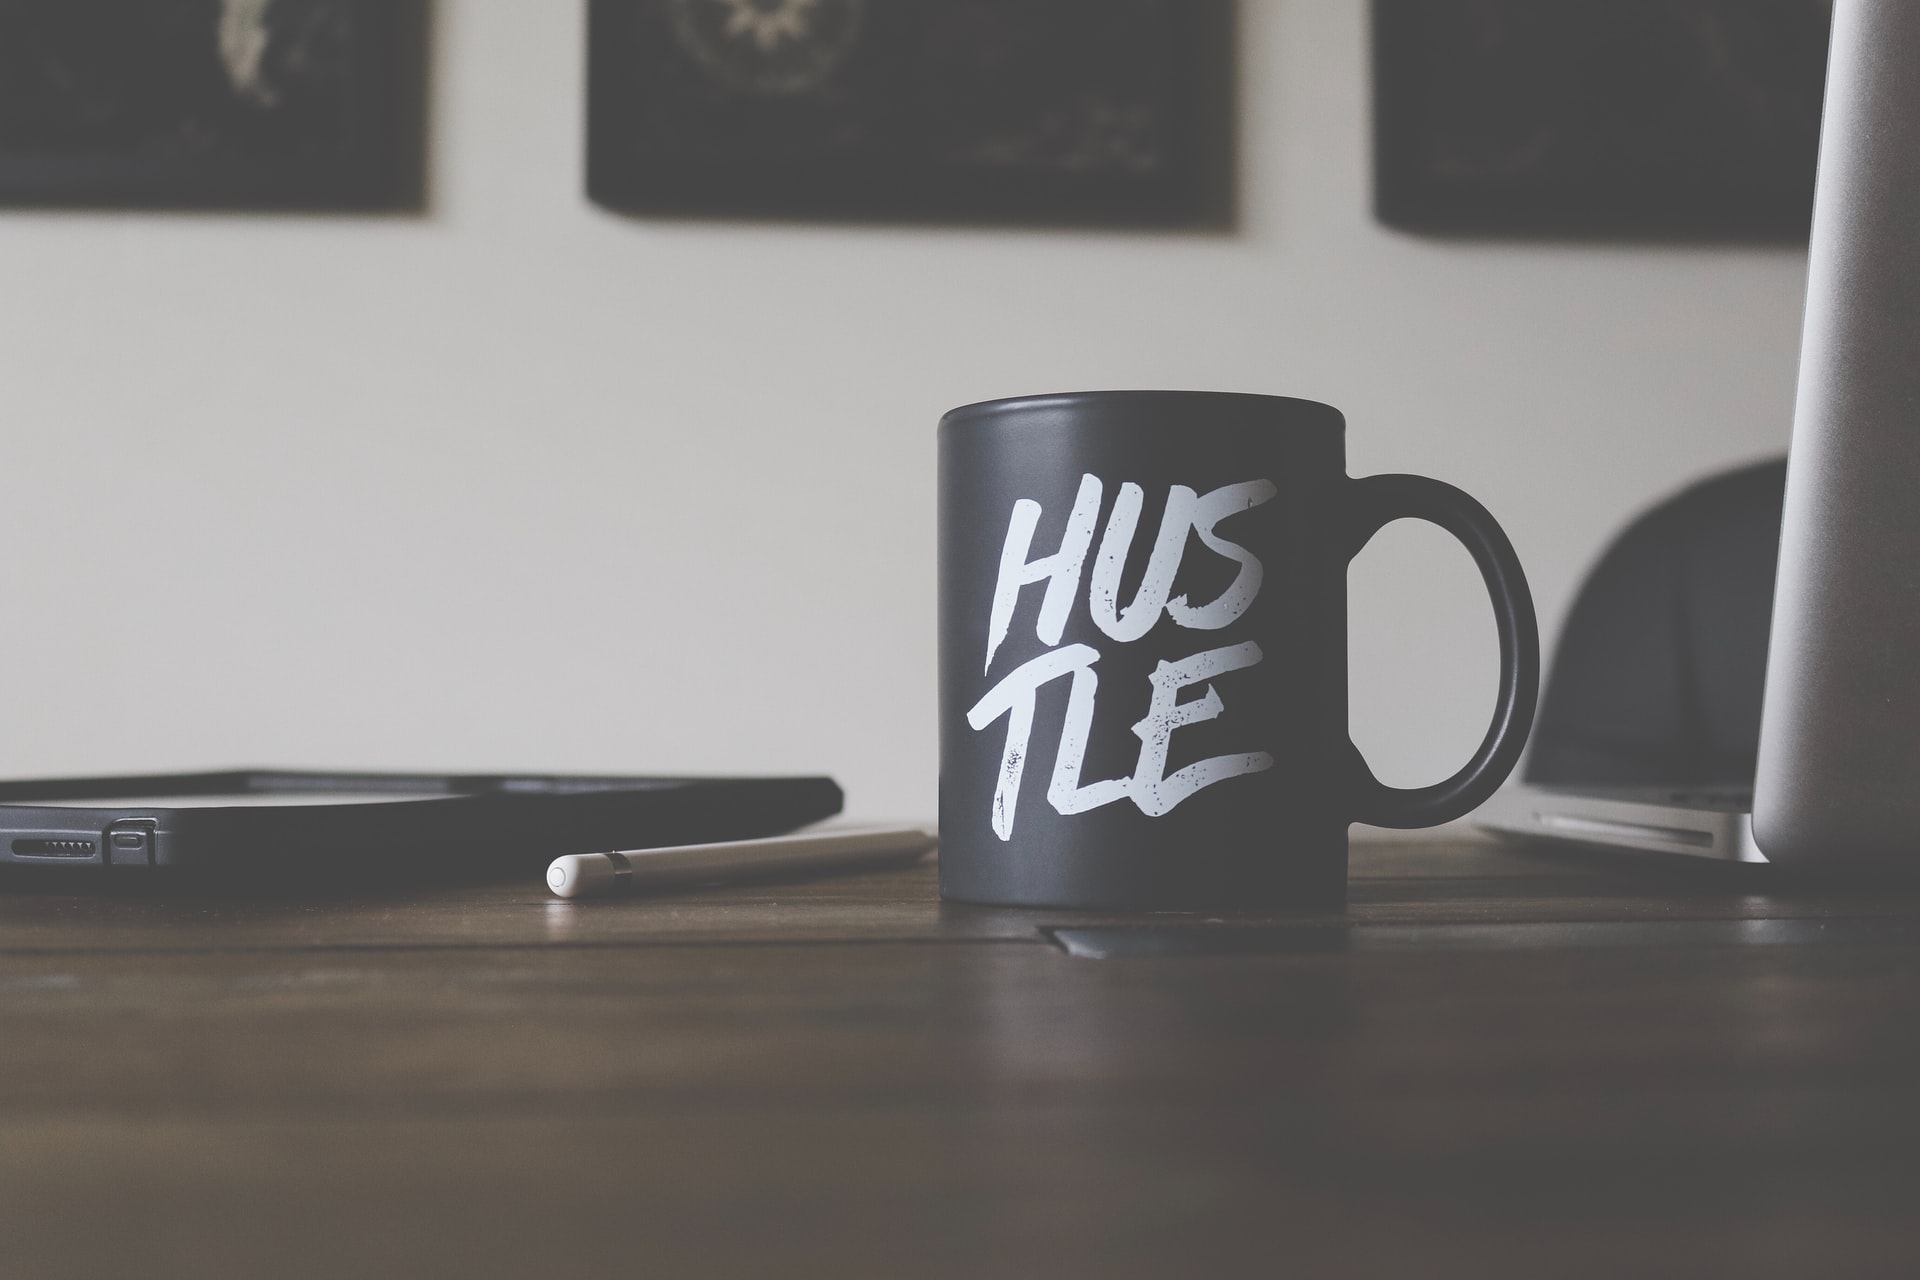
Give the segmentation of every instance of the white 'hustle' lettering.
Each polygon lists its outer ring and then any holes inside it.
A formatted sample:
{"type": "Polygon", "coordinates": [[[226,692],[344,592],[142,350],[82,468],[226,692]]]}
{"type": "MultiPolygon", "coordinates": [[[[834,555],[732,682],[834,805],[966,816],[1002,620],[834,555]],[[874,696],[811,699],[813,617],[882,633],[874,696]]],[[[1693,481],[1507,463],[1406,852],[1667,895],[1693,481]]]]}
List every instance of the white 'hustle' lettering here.
{"type": "Polygon", "coordinates": [[[1097,675],[1089,665],[1076,668],[1048,795],[1049,804],[1062,815],[1078,814],[1128,797],[1130,780],[1125,777],[1080,785],[1080,776],[1091,731],[1098,681],[1097,675]]]}
{"type": "MultiPolygon", "coordinates": [[[[966,719],[976,733],[1005,716],[1006,737],[992,803],[992,828],[1002,841],[1011,839],[1040,688],[1066,675],[1072,678],[1047,798],[1061,815],[1078,814],[1129,798],[1146,816],[1162,817],[1193,794],[1220,781],[1269,769],[1274,761],[1266,751],[1214,756],[1166,774],[1174,731],[1220,717],[1225,706],[1210,682],[1201,697],[1182,703],[1180,690],[1262,662],[1260,645],[1249,641],[1159,663],[1149,678],[1153,690],[1147,715],[1131,728],[1141,745],[1132,775],[1080,784],[1095,714],[1100,652],[1086,643],[1052,648],[1009,672],[968,711],[966,719]]],[[[1122,483],[1107,521],[1090,581],[1089,612],[1099,631],[1122,644],[1150,634],[1163,613],[1182,629],[1218,631],[1246,615],[1262,588],[1264,567],[1251,550],[1216,533],[1220,522],[1274,499],[1277,487],[1265,479],[1218,487],[1201,496],[1186,486],[1173,485],[1140,586],[1129,605],[1119,605],[1120,584],[1145,502],[1140,485],[1122,483]],[[1190,533],[1216,554],[1240,566],[1232,582],[1212,600],[1200,606],[1172,593],[1190,533]]],[[[1028,560],[1043,508],[1024,498],[1014,504],[1001,554],[990,615],[985,671],[1008,636],[1022,587],[1047,580],[1035,634],[1044,645],[1059,646],[1078,590],[1100,512],[1103,482],[1085,473],[1056,553],[1028,560]]]]}
{"type": "Polygon", "coordinates": [[[966,714],[969,725],[977,732],[1005,715],[1009,723],[992,805],[992,828],[1003,841],[1011,838],[1039,689],[1064,675],[1072,675],[1068,709],[1048,793],[1049,804],[1063,815],[1077,814],[1128,798],[1147,816],[1162,816],[1197,791],[1221,781],[1272,767],[1272,757],[1264,751],[1211,757],[1164,776],[1173,734],[1178,728],[1218,718],[1225,706],[1210,683],[1202,698],[1180,703],[1177,696],[1182,688],[1260,663],[1263,656],[1256,642],[1204,651],[1176,663],[1160,661],[1151,677],[1153,694],[1148,715],[1132,728],[1142,744],[1134,775],[1082,785],[1079,781],[1091,727],[1098,681],[1092,668],[1100,654],[1089,645],[1070,645],[1044,653],[1011,671],[966,714]]]}
{"type": "Polygon", "coordinates": [[[1259,592],[1263,579],[1263,565],[1248,549],[1218,536],[1214,527],[1223,519],[1262,504],[1277,495],[1277,488],[1268,480],[1257,480],[1214,489],[1194,503],[1191,520],[1194,531],[1210,550],[1241,565],[1237,578],[1213,601],[1205,606],[1191,606],[1184,595],[1166,602],[1167,612],[1177,625],[1190,629],[1219,630],[1243,616],[1259,592]]]}
{"type": "MultiPolygon", "coordinates": [[[[1075,673],[1077,688],[1080,674],[1093,675],[1088,669],[1100,656],[1091,646],[1075,644],[1046,652],[1010,672],[967,712],[968,725],[977,732],[1004,715],[1008,717],[1008,729],[992,805],[992,827],[1001,840],[1010,840],[1020,784],[1023,777],[1038,688],[1070,672],[1075,673]]],[[[1077,781],[1079,759],[1073,761],[1073,773],[1077,781]]]]}
{"type": "Polygon", "coordinates": [[[1186,486],[1172,485],[1158,534],[1143,579],[1132,603],[1122,610],[1118,606],[1120,581],[1127,554],[1133,542],[1144,496],[1140,486],[1124,482],[1109,517],[1091,577],[1089,603],[1092,618],[1102,632],[1125,644],[1142,638],[1154,627],[1166,605],[1182,558],[1196,502],[1195,492],[1186,486]]]}
{"type": "Polygon", "coordinates": [[[1042,511],[1041,504],[1025,498],[1015,502],[1001,556],[989,623],[989,641],[983,671],[990,671],[994,654],[1007,636],[1021,587],[1043,579],[1049,579],[1036,628],[1041,641],[1050,646],[1059,643],[1079,585],[1102,498],[1102,483],[1091,474],[1083,475],[1059,550],[1052,555],[1028,562],[1032,538],[1042,511]]]}
{"type": "Polygon", "coordinates": [[[1141,811],[1150,816],[1163,816],[1192,794],[1219,781],[1272,767],[1272,757],[1264,752],[1211,757],[1182,768],[1170,777],[1164,776],[1173,731],[1181,727],[1214,719],[1225,707],[1210,683],[1202,698],[1183,703],[1176,701],[1181,688],[1259,663],[1263,657],[1257,642],[1249,641],[1238,645],[1205,651],[1175,663],[1160,661],[1151,677],[1153,694],[1148,715],[1132,728],[1142,743],[1138,764],[1127,791],[1141,811]]]}

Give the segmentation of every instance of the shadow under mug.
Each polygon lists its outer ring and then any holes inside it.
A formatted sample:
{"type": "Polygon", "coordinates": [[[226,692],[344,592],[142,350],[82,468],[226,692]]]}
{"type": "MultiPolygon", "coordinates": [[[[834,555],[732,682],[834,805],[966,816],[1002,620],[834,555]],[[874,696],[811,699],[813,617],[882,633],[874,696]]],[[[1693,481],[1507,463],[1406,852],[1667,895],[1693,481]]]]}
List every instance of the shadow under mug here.
{"type": "Polygon", "coordinates": [[[951,411],[939,424],[940,876],[942,897],[960,902],[1109,909],[1319,910],[1345,903],[1348,826],[1427,827],[1468,814],[1506,779],[1524,747],[1536,705],[1540,657],[1532,599],[1511,542],[1485,508],[1457,488],[1416,475],[1347,476],[1342,414],[1314,401],[1245,394],[1141,391],[1063,394],[988,402],[951,411]],[[1457,774],[1433,786],[1406,790],[1380,784],[1348,737],[1347,565],[1382,526],[1401,518],[1425,519],[1456,535],[1476,560],[1494,604],[1501,659],[1494,720],[1478,750],[1457,774]]]}

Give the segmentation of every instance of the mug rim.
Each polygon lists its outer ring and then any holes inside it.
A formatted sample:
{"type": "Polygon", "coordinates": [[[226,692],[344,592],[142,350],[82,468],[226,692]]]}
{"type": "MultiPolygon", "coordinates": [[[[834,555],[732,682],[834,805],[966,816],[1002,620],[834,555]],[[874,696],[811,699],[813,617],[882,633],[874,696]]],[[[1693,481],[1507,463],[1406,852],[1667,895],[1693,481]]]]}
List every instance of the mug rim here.
{"type": "Polygon", "coordinates": [[[1032,394],[981,401],[954,408],[941,417],[940,425],[963,424],[1029,410],[1068,409],[1106,403],[1125,402],[1137,403],[1153,400],[1180,401],[1237,401],[1306,406],[1332,413],[1344,424],[1344,417],[1337,408],[1324,402],[1304,398],[1247,392],[1148,389],[1126,389],[1032,394]]]}

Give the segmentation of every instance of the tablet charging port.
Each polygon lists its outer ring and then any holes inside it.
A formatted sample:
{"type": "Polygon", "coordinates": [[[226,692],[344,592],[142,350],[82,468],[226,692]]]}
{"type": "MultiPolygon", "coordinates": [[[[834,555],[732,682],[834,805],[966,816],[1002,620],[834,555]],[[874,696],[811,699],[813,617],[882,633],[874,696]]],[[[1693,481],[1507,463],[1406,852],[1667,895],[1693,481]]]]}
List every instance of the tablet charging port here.
{"type": "Polygon", "coordinates": [[[117,867],[137,866],[144,867],[153,865],[156,823],[149,819],[123,819],[111,825],[105,834],[108,864],[117,867]]]}

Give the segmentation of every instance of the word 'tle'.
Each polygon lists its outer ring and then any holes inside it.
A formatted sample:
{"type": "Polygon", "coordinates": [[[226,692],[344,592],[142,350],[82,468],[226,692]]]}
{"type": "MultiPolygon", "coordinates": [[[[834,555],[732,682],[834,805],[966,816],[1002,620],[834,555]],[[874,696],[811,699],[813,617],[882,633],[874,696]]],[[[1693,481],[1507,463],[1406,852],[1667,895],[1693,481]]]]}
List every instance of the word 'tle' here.
{"type": "MultiPolygon", "coordinates": [[[[1077,814],[1128,798],[1147,816],[1160,817],[1205,786],[1272,767],[1272,757],[1264,752],[1214,756],[1165,775],[1173,731],[1221,716],[1225,706],[1210,683],[1201,698],[1179,702],[1180,690],[1259,663],[1264,655],[1254,641],[1203,651],[1176,662],[1160,661],[1151,676],[1152,694],[1148,715],[1131,728],[1142,744],[1133,775],[1081,785],[1080,777],[1095,711],[1099,650],[1088,644],[1059,645],[1079,591],[1103,498],[1101,479],[1086,473],[1082,478],[1060,547],[1054,554],[1028,559],[1043,508],[1030,499],[1015,502],[1004,543],[991,607],[985,669],[990,674],[994,655],[1008,635],[1020,592],[1028,584],[1047,582],[1036,624],[1036,637],[1051,648],[1004,676],[966,715],[976,733],[1006,716],[1007,735],[992,805],[992,827],[1001,840],[1010,840],[1039,688],[1059,678],[1072,676],[1067,709],[1048,793],[1049,804],[1062,815],[1077,814]]],[[[1271,500],[1278,490],[1264,479],[1197,492],[1173,485],[1143,579],[1130,604],[1120,606],[1120,581],[1143,507],[1143,489],[1132,483],[1122,484],[1102,534],[1087,589],[1092,621],[1106,637],[1126,645],[1147,636],[1164,612],[1180,628],[1217,632],[1245,615],[1260,591],[1264,569],[1253,553],[1215,532],[1220,521],[1271,500]],[[1170,594],[1191,532],[1211,551],[1239,565],[1235,578],[1219,596],[1203,605],[1170,594]]]]}

